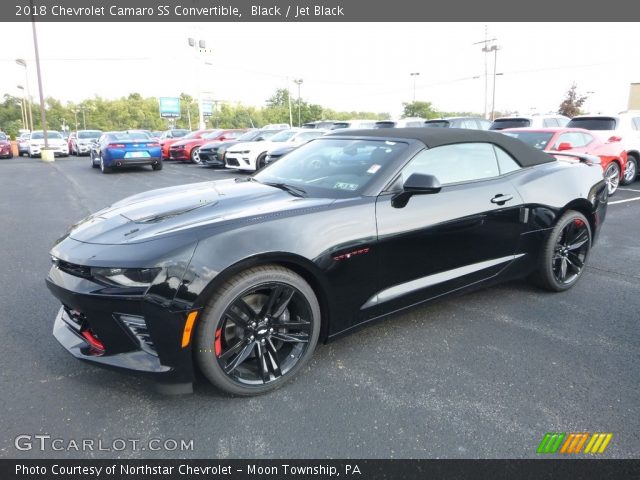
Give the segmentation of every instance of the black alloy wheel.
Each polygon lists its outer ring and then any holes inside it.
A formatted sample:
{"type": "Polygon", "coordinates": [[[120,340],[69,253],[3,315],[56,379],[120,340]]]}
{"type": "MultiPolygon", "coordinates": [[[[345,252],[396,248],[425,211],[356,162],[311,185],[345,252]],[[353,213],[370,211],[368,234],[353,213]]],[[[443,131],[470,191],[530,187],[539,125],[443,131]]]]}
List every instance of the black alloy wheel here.
{"type": "Polygon", "coordinates": [[[554,291],[561,291],[569,289],[576,283],[583,273],[590,249],[592,238],[590,225],[583,215],[574,211],[567,211],[559,220],[547,239],[540,259],[541,263],[538,270],[534,276],[534,280],[542,287],[554,291]]]}
{"type": "Polygon", "coordinates": [[[271,265],[252,268],[234,277],[218,290],[204,311],[196,336],[195,348],[197,361],[204,375],[216,386],[227,393],[246,396],[264,393],[277,388],[295,375],[310,358],[317,343],[320,329],[320,311],[317,299],[312,289],[304,279],[295,273],[280,266],[271,265]]]}
{"type": "Polygon", "coordinates": [[[256,160],[256,170],[259,170],[265,167],[266,165],[266,156],[267,156],[266,152],[259,155],[256,160]]]}

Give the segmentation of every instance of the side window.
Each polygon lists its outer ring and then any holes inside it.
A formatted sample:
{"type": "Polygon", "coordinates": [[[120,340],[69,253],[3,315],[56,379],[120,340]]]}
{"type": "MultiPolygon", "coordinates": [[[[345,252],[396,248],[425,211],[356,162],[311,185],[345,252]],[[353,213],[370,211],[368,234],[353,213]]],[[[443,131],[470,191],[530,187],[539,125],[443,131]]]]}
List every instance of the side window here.
{"type": "Polygon", "coordinates": [[[637,117],[633,118],[633,125],[635,130],[640,130],[640,117],[637,117]]]}
{"type": "Polygon", "coordinates": [[[521,168],[519,164],[513,159],[513,157],[506,152],[501,148],[494,145],[494,149],[498,162],[499,169],[501,175],[517,170],[521,168]]]}
{"type": "Polygon", "coordinates": [[[590,134],[582,133],[583,143],[584,141],[583,146],[587,146],[593,142],[594,138],[590,134]]]}
{"type": "Polygon", "coordinates": [[[461,143],[463,144],[448,145],[437,147],[423,151],[416,155],[402,171],[402,180],[405,181],[412,173],[418,173],[434,175],[443,185],[477,180],[494,177],[500,174],[495,152],[492,144],[486,143],[461,143]]]}
{"type": "Polygon", "coordinates": [[[552,149],[557,150],[560,143],[570,143],[573,148],[578,148],[583,147],[589,143],[583,134],[578,132],[572,132],[568,133],[565,133],[559,136],[558,140],[552,149]]]}

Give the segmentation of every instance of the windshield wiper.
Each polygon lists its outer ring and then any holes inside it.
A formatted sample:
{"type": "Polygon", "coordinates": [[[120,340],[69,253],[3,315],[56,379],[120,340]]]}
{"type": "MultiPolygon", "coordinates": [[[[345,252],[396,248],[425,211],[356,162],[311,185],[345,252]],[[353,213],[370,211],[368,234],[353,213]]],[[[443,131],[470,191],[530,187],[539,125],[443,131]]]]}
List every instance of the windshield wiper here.
{"type": "Polygon", "coordinates": [[[260,182],[266,185],[281,189],[295,196],[299,197],[303,197],[303,198],[307,196],[307,192],[302,188],[293,186],[285,183],[275,182],[260,182]]]}

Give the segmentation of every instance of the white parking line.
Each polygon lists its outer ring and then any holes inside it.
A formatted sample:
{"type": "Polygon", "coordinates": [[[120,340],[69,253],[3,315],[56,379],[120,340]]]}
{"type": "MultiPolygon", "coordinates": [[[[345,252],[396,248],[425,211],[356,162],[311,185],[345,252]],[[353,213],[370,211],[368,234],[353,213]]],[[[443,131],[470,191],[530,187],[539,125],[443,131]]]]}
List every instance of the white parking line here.
{"type": "Polygon", "coordinates": [[[640,190],[633,189],[627,188],[619,188],[620,191],[628,191],[640,193],[640,190]]]}
{"type": "Polygon", "coordinates": [[[629,202],[636,201],[640,200],[640,197],[633,197],[635,198],[621,200],[610,202],[608,202],[609,204],[610,205],[624,203],[629,202]]]}

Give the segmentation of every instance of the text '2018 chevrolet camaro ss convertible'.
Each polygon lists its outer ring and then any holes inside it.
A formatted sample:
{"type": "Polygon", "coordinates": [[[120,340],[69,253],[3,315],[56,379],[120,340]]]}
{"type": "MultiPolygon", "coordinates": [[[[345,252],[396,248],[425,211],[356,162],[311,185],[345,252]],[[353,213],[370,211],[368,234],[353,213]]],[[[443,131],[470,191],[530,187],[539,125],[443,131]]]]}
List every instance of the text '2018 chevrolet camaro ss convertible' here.
{"type": "Polygon", "coordinates": [[[564,162],[501,133],[451,129],[345,130],[314,140],[250,177],[206,182],[153,190],[124,199],[74,225],[54,246],[47,286],[62,304],[54,325],[54,336],[75,357],[99,364],[153,375],[166,391],[190,391],[196,366],[217,388],[234,395],[254,395],[277,388],[297,373],[308,361],[318,341],[327,341],[367,323],[446,295],[529,275],[540,287],[563,292],[578,282],[606,215],[607,191],[601,167],[584,158],[582,162],[564,162]]]}

